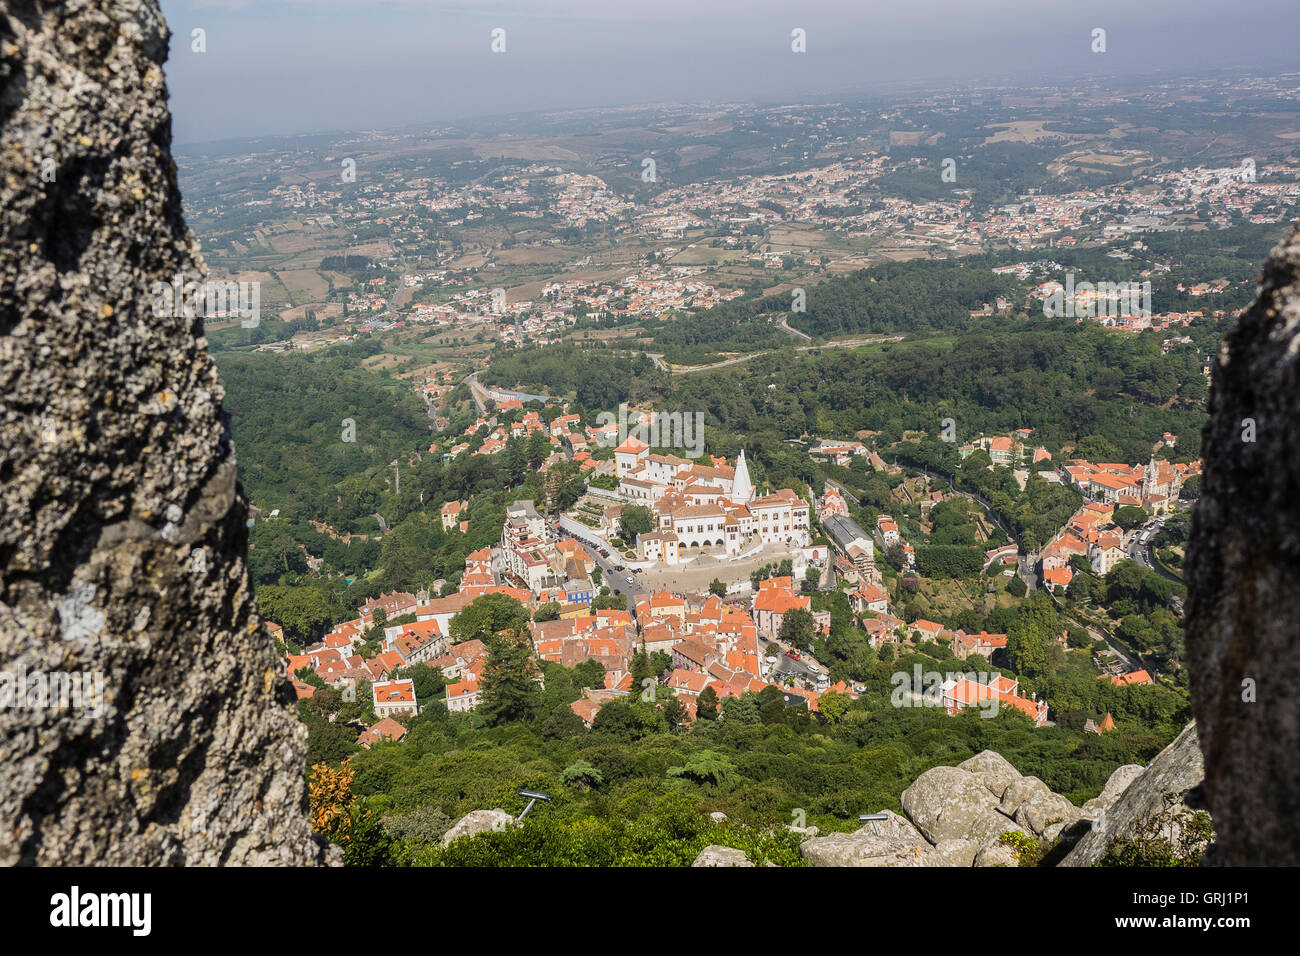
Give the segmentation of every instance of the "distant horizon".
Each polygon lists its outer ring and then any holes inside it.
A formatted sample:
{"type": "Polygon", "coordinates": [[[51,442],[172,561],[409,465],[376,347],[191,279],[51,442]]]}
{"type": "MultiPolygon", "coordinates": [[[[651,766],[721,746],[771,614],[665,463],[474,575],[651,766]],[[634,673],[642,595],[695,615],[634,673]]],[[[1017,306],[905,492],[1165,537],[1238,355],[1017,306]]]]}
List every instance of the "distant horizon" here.
{"type": "Polygon", "coordinates": [[[1135,9],[1124,0],[1097,0],[1084,11],[1044,7],[1038,0],[992,0],[977,6],[960,0],[914,0],[904,5],[873,0],[818,0],[793,10],[774,0],[717,0],[707,7],[685,0],[663,0],[651,7],[586,0],[504,0],[474,5],[443,0],[371,0],[365,3],[325,0],[161,0],[172,35],[165,69],[176,146],[362,130],[392,130],[414,125],[547,112],[719,103],[770,104],[919,88],[967,90],[974,85],[1059,86],[1073,82],[1116,84],[1230,70],[1256,74],[1300,70],[1292,39],[1300,33],[1300,5],[1290,0],[1250,0],[1227,9],[1209,0],[1151,0],[1135,9]],[[490,52],[492,30],[505,29],[505,53],[490,52]],[[1097,28],[1106,30],[1104,54],[1090,50],[1097,28]],[[791,50],[795,28],[805,31],[805,53],[791,50]],[[203,30],[203,53],[192,50],[194,29],[203,30]]]}
{"type": "MultiPolygon", "coordinates": [[[[183,152],[206,146],[228,146],[265,140],[354,135],[366,133],[398,134],[423,126],[453,126],[496,121],[516,116],[534,118],[550,113],[562,115],[627,110],[738,108],[770,109],[800,106],[818,107],[838,103],[858,107],[876,97],[892,101],[907,96],[940,95],[942,83],[917,80],[886,83],[874,91],[852,88],[830,91],[805,91],[787,100],[776,98],[703,98],[696,100],[674,100],[626,102],[494,112],[470,112],[462,115],[418,118],[380,126],[343,126],[270,132],[216,139],[182,141],[174,137],[172,147],[183,152]]],[[[1294,70],[1269,73],[1267,66],[1225,65],[1192,71],[1168,69],[1116,77],[1112,83],[1105,83],[1102,78],[1088,77],[1089,85],[1102,89],[1115,89],[1125,86],[1165,83],[1180,79],[1227,79],[1231,76],[1277,78],[1294,75],[1300,82],[1300,65],[1294,70]]],[[[1060,77],[1051,82],[1016,81],[991,75],[986,78],[971,78],[956,96],[1004,90],[1026,92],[1034,89],[1059,90],[1081,77],[1060,77]]]]}

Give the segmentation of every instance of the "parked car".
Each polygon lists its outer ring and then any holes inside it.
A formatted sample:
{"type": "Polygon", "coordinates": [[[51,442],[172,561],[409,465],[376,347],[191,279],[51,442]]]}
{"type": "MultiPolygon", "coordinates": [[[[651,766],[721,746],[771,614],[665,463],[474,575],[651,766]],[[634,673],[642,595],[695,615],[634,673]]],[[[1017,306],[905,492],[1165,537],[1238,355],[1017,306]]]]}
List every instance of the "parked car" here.
{"type": "Polygon", "coordinates": [[[625,580],[629,584],[635,584],[635,579],[631,576],[627,576],[625,580]]]}

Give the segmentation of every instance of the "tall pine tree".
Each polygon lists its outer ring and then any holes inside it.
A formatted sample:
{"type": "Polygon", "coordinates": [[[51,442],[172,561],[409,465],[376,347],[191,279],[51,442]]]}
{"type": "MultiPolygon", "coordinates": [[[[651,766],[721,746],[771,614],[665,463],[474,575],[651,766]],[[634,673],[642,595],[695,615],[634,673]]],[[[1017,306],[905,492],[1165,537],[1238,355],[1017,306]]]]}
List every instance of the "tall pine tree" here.
{"type": "Polygon", "coordinates": [[[718,716],[718,696],[712,685],[707,685],[699,695],[697,699],[697,718],[703,720],[715,720],[718,716]]]}
{"type": "Polygon", "coordinates": [[[489,725],[497,725],[511,721],[533,719],[541,702],[541,689],[535,678],[539,672],[530,641],[525,633],[517,629],[489,637],[487,659],[482,676],[482,687],[479,711],[489,725]]]}

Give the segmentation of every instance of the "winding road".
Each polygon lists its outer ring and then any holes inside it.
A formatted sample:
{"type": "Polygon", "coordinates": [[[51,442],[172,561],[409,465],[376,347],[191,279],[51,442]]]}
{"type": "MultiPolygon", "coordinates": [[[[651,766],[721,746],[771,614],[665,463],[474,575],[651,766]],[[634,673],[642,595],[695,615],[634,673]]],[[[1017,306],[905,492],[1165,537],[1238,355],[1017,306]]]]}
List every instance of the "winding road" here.
{"type": "Polygon", "coordinates": [[[792,327],[788,323],[789,317],[784,315],[779,324],[780,328],[790,334],[810,343],[812,342],[812,337],[803,332],[792,327]]]}
{"type": "MultiPolygon", "coordinates": [[[[780,349],[755,352],[700,366],[675,367],[663,362],[663,353],[645,353],[659,369],[677,375],[713,370],[746,362],[758,356],[776,354],[785,350],[780,349]]],[[[794,347],[793,351],[801,352],[860,347],[860,346],[902,341],[903,335],[877,336],[794,347]]],[[[787,326],[783,322],[781,327],[787,331],[810,341],[809,337],[787,326]]]]}

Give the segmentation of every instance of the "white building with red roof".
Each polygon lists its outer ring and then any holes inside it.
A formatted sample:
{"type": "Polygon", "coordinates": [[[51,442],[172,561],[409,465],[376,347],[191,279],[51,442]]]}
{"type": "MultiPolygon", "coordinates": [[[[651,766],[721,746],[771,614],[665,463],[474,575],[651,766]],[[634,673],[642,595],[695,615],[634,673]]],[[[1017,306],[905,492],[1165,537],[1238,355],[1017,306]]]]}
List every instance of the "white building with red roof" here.
{"type": "Polygon", "coordinates": [[[630,476],[641,468],[641,464],[650,452],[650,446],[633,435],[629,435],[615,450],[616,476],[621,479],[630,476]]]}
{"type": "Polygon", "coordinates": [[[377,682],[372,685],[372,690],[374,710],[377,717],[390,717],[401,714],[417,715],[418,711],[413,681],[409,679],[400,679],[384,682],[377,682]]]}

